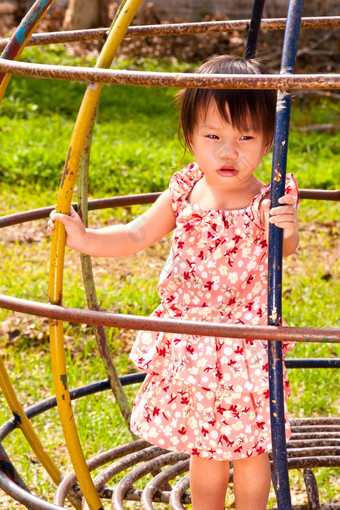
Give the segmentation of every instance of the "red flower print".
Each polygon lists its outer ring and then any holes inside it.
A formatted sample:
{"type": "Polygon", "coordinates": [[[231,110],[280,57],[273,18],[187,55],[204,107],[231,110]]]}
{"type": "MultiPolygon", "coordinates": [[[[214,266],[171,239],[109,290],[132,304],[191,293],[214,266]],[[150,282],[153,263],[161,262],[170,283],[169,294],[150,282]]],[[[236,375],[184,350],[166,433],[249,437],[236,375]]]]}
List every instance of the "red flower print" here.
{"type": "Polygon", "coordinates": [[[225,441],[226,445],[227,446],[229,447],[233,445],[234,443],[234,442],[229,440],[229,438],[225,435],[222,434],[219,439],[218,442],[219,445],[222,445],[223,441],[225,441]]]}
{"type": "Polygon", "coordinates": [[[261,429],[262,431],[264,428],[265,422],[256,422],[257,427],[261,429]]]}
{"type": "Polygon", "coordinates": [[[235,405],[231,405],[228,410],[232,412],[235,418],[239,419],[240,415],[240,413],[241,412],[237,411],[237,406],[235,405]]]}
{"type": "Polygon", "coordinates": [[[186,345],[186,349],[192,356],[194,352],[194,348],[189,344],[186,345]]]}
{"type": "Polygon", "coordinates": [[[220,405],[216,408],[217,413],[222,414],[227,410],[227,409],[223,407],[220,405]]]}
{"type": "Polygon", "coordinates": [[[234,350],[235,354],[240,354],[242,355],[244,351],[244,350],[241,346],[237,346],[236,350],[235,351],[234,350]]]}
{"type": "Polygon", "coordinates": [[[186,431],[186,429],[183,425],[179,430],[178,428],[178,433],[182,435],[185,435],[186,431]]]}
{"type": "Polygon", "coordinates": [[[201,431],[202,434],[205,438],[209,433],[209,431],[203,427],[202,426],[201,431]]]}
{"type": "Polygon", "coordinates": [[[205,285],[202,287],[205,288],[210,291],[211,290],[214,283],[213,281],[207,281],[205,285]]]}

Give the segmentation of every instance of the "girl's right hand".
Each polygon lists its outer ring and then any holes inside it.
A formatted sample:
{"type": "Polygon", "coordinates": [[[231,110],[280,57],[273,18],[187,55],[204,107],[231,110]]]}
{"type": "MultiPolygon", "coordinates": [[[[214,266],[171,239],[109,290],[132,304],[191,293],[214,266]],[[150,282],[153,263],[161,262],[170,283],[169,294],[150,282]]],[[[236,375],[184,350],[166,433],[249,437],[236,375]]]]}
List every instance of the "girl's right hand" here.
{"type": "Polygon", "coordinates": [[[67,236],[66,241],[66,245],[73,248],[77,249],[80,245],[86,232],[83,224],[80,217],[71,205],[69,215],[60,213],[57,213],[54,209],[50,214],[50,218],[47,224],[47,229],[49,233],[53,233],[55,225],[55,221],[58,221],[64,224],[67,236]]]}

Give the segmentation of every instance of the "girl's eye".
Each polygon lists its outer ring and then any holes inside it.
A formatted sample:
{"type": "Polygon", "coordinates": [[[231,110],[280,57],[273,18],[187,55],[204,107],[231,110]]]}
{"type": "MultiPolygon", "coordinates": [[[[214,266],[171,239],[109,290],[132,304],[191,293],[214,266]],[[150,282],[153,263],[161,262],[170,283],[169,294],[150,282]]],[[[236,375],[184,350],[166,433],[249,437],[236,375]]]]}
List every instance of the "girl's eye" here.
{"type": "Polygon", "coordinates": [[[211,134],[206,136],[206,137],[210,139],[217,140],[220,138],[216,135],[211,134]]]}
{"type": "Polygon", "coordinates": [[[241,136],[240,139],[241,140],[251,140],[254,138],[251,136],[243,135],[245,136],[241,136]]]}

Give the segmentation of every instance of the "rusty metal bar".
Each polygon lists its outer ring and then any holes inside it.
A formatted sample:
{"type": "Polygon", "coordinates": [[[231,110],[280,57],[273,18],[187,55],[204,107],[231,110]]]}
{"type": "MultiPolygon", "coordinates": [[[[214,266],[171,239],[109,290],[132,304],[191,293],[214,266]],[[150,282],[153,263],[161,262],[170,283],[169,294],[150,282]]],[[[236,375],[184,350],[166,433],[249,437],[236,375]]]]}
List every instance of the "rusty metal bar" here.
{"type": "MultiPolygon", "coordinates": [[[[149,445],[146,441],[138,440],[133,442],[121,445],[110,450],[99,454],[98,454],[86,462],[90,472],[108,463],[137,452],[141,450],[146,449],[149,445]]],[[[77,479],[75,473],[70,473],[59,485],[54,498],[54,504],[63,505],[68,491],[77,483],[77,479]]]]}
{"type": "Polygon", "coordinates": [[[158,87],[190,88],[243,89],[283,89],[287,90],[334,89],[340,89],[340,75],[334,73],[324,74],[301,74],[297,75],[283,74],[249,75],[203,75],[192,73],[143,72],[139,71],[119,70],[55,65],[35,64],[24,62],[19,62],[0,59],[0,71],[30,77],[105,84],[104,83],[158,87]]]}
{"type": "MultiPolygon", "coordinates": [[[[91,211],[109,208],[124,207],[134,205],[142,205],[152,203],[161,195],[161,192],[144,193],[144,194],[111,197],[89,200],[87,209],[91,211]]],[[[48,206],[32,210],[9,214],[0,217],[0,228],[8,227],[22,223],[47,218],[55,206],[48,206]]],[[[340,190],[300,189],[300,199],[324,200],[331,201],[340,201],[340,190]]],[[[73,202],[73,207],[77,210],[77,203],[73,202]]]]}
{"type": "MultiPolygon", "coordinates": [[[[128,29],[126,37],[131,38],[137,37],[170,36],[211,33],[228,32],[249,30],[250,20],[229,20],[227,21],[219,21],[188,23],[182,23],[151,25],[135,26],[128,29]]],[[[41,45],[59,43],[75,42],[99,40],[106,40],[109,29],[105,28],[96,28],[87,30],[65,31],[33,34],[26,46],[41,45]]],[[[304,17],[301,21],[301,29],[313,29],[336,28],[340,27],[340,16],[330,17],[304,17]]],[[[284,30],[286,23],[285,18],[273,18],[271,19],[262,19],[260,27],[263,30],[284,30]]],[[[9,43],[10,39],[0,39],[0,51],[9,43]]]]}
{"type": "Polygon", "coordinates": [[[170,498],[170,502],[169,500],[171,510],[185,510],[184,505],[183,507],[182,500],[183,496],[186,492],[190,486],[190,482],[189,475],[185,475],[174,487],[171,493],[170,498]]]}
{"type": "MultiPolygon", "coordinates": [[[[154,477],[145,487],[142,494],[141,499],[142,508],[146,510],[152,510],[155,508],[151,502],[156,499],[158,493],[158,499],[160,498],[161,490],[163,485],[178,476],[189,470],[189,459],[184,460],[180,461],[176,458],[174,461],[176,463],[169,468],[163,471],[154,477]]],[[[172,459],[167,462],[171,464],[173,460],[172,459]]]]}
{"type": "Polygon", "coordinates": [[[181,453],[167,453],[164,449],[162,455],[145,462],[140,466],[136,467],[129,473],[122,478],[117,485],[114,491],[112,498],[113,507],[117,510],[124,510],[123,503],[124,496],[129,488],[139,479],[156,469],[159,469],[169,463],[173,464],[173,463],[187,459],[189,455],[181,453]]]}
{"type": "Polygon", "coordinates": [[[201,323],[193,321],[177,321],[170,319],[163,319],[133,315],[128,315],[94,311],[42,303],[4,295],[0,293],[0,307],[10,310],[53,319],[94,325],[101,324],[105,326],[121,328],[191,334],[237,338],[248,338],[255,339],[313,343],[317,342],[324,343],[340,343],[340,328],[322,328],[290,327],[261,326],[229,325],[221,323],[201,323]]]}

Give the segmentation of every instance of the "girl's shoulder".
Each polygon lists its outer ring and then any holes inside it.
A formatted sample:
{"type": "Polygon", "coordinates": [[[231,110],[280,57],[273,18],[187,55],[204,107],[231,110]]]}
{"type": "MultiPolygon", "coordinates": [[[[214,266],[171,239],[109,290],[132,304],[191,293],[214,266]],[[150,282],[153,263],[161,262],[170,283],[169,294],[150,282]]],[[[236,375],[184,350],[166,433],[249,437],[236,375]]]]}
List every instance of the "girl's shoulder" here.
{"type": "Polygon", "coordinates": [[[170,181],[169,188],[171,195],[174,209],[176,211],[179,205],[183,202],[185,202],[188,196],[197,182],[203,177],[203,174],[196,163],[191,163],[185,167],[174,174],[170,181]]]}

